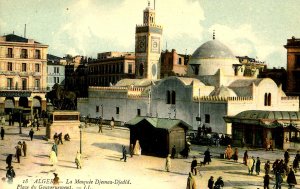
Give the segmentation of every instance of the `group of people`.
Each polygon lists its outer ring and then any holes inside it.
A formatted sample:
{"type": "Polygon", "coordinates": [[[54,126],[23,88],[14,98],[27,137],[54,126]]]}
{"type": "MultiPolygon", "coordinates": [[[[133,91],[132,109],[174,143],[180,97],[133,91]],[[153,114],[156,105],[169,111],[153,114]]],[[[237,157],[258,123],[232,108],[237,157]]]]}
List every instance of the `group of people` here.
{"type": "MultiPolygon", "coordinates": [[[[59,134],[55,133],[53,137],[54,141],[55,144],[60,145],[58,144],[63,144],[62,135],[63,135],[61,131],[59,134]]],[[[68,133],[64,135],[64,140],[66,141],[70,141],[70,139],[71,139],[69,134],[68,133]]]]}
{"type": "MultiPolygon", "coordinates": [[[[214,182],[214,178],[212,175],[208,181],[207,187],[210,189],[222,189],[220,188],[224,187],[224,182],[221,176],[215,181],[214,182]]],[[[189,174],[187,180],[187,184],[186,189],[197,189],[196,180],[192,172],[189,172],[189,174]]]]}

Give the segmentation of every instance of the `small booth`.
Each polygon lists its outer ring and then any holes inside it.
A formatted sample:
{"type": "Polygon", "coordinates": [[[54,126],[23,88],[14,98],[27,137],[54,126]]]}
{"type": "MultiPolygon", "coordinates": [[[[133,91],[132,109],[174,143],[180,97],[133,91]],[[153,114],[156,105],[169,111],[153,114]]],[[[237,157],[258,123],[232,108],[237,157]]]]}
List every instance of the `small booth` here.
{"type": "Polygon", "coordinates": [[[171,153],[172,148],[175,144],[176,152],[180,152],[185,148],[186,142],[186,133],[188,129],[192,129],[192,127],[183,121],[178,119],[157,118],[153,117],[136,117],[125,124],[125,126],[129,127],[130,131],[130,144],[136,145],[135,144],[138,139],[142,150],[142,154],[155,156],[164,157],[171,153]]]}
{"type": "Polygon", "coordinates": [[[232,123],[232,139],[234,145],[241,145],[242,140],[246,146],[257,147],[265,147],[269,144],[276,148],[283,149],[299,149],[300,145],[300,112],[284,111],[270,111],[252,110],[248,110],[240,113],[234,116],[225,116],[224,119],[227,123],[232,123]]]}

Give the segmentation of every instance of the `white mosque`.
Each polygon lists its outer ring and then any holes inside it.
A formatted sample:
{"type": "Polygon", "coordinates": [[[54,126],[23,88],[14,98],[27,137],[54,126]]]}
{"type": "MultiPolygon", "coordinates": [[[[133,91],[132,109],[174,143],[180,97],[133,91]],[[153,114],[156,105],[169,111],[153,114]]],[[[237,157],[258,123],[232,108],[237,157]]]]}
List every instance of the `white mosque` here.
{"type": "MultiPolygon", "coordinates": [[[[82,98],[78,99],[78,111],[83,115],[89,115],[93,118],[101,116],[105,120],[109,120],[113,117],[117,121],[124,123],[138,116],[144,116],[174,119],[179,119],[192,126],[194,130],[203,125],[211,128],[213,132],[228,134],[233,135],[233,139],[237,141],[244,137],[247,143],[257,146],[263,145],[265,137],[274,140],[276,134],[273,130],[263,129],[260,136],[256,138],[254,132],[261,130],[249,130],[249,124],[256,125],[262,120],[266,128],[272,128],[270,123],[282,123],[277,120],[286,120],[282,112],[286,112],[291,121],[293,112],[296,116],[295,122],[300,120],[299,109],[299,99],[296,97],[288,97],[283,91],[272,79],[266,78],[257,78],[256,72],[250,77],[243,76],[245,69],[228,47],[213,37],[213,39],[201,45],[195,50],[190,59],[188,66],[187,77],[178,77],[174,76],[162,79],[157,78],[159,74],[160,63],[159,56],[161,49],[162,27],[155,24],[155,11],[148,6],[144,11],[144,24],[136,27],[136,57],[137,79],[124,79],[120,81],[115,85],[110,87],[96,87],[90,86],[89,91],[88,98],[82,98]],[[235,130],[235,125],[240,125],[245,122],[243,126],[235,130]],[[269,121],[271,113],[273,116],[273,121],[269,121]],[[279,112],[279,115],[273,112],[279,112]],[[259,122],[250,122],[255,120],[259,122]]],[[[296,131],[295,135],[300,134],[296,131]]]]}

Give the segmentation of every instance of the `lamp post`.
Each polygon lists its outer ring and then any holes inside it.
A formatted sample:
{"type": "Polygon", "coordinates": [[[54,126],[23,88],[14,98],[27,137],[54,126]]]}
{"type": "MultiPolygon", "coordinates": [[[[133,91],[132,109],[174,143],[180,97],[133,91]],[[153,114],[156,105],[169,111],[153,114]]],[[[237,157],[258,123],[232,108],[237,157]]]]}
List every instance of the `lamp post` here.
{"type": "Polygon", "coordinates": [[[19,109],[19,134],[22,134],[22,128],[21,124],[22,120],[21,121],[22,117],[22,109],[19,109]]]}
{"type": "Polygon", "coordinates": [[[82,154],[82,131],[83,127],[82,122],[79,127],[80,131],[80,154],[82,154]]]}

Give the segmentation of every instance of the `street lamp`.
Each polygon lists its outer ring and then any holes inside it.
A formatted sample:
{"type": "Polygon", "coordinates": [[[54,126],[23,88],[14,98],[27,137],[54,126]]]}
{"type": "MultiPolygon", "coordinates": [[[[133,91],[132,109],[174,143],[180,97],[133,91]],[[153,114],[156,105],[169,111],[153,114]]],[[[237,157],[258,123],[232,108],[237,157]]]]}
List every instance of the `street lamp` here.
{"type": "Polygon", "coordinates": [[[21,121],[22,117],[22,110],[20,107],[19,112],[19,134],[22,134],[22,128],[21,123],[22,119],[21,121]]]}
{"type": "Polygon", "coordinates": [[[82,154],[82,132],[83,126],[81,122],[79,127],[80,131],[80,154],[82,154]]]}

